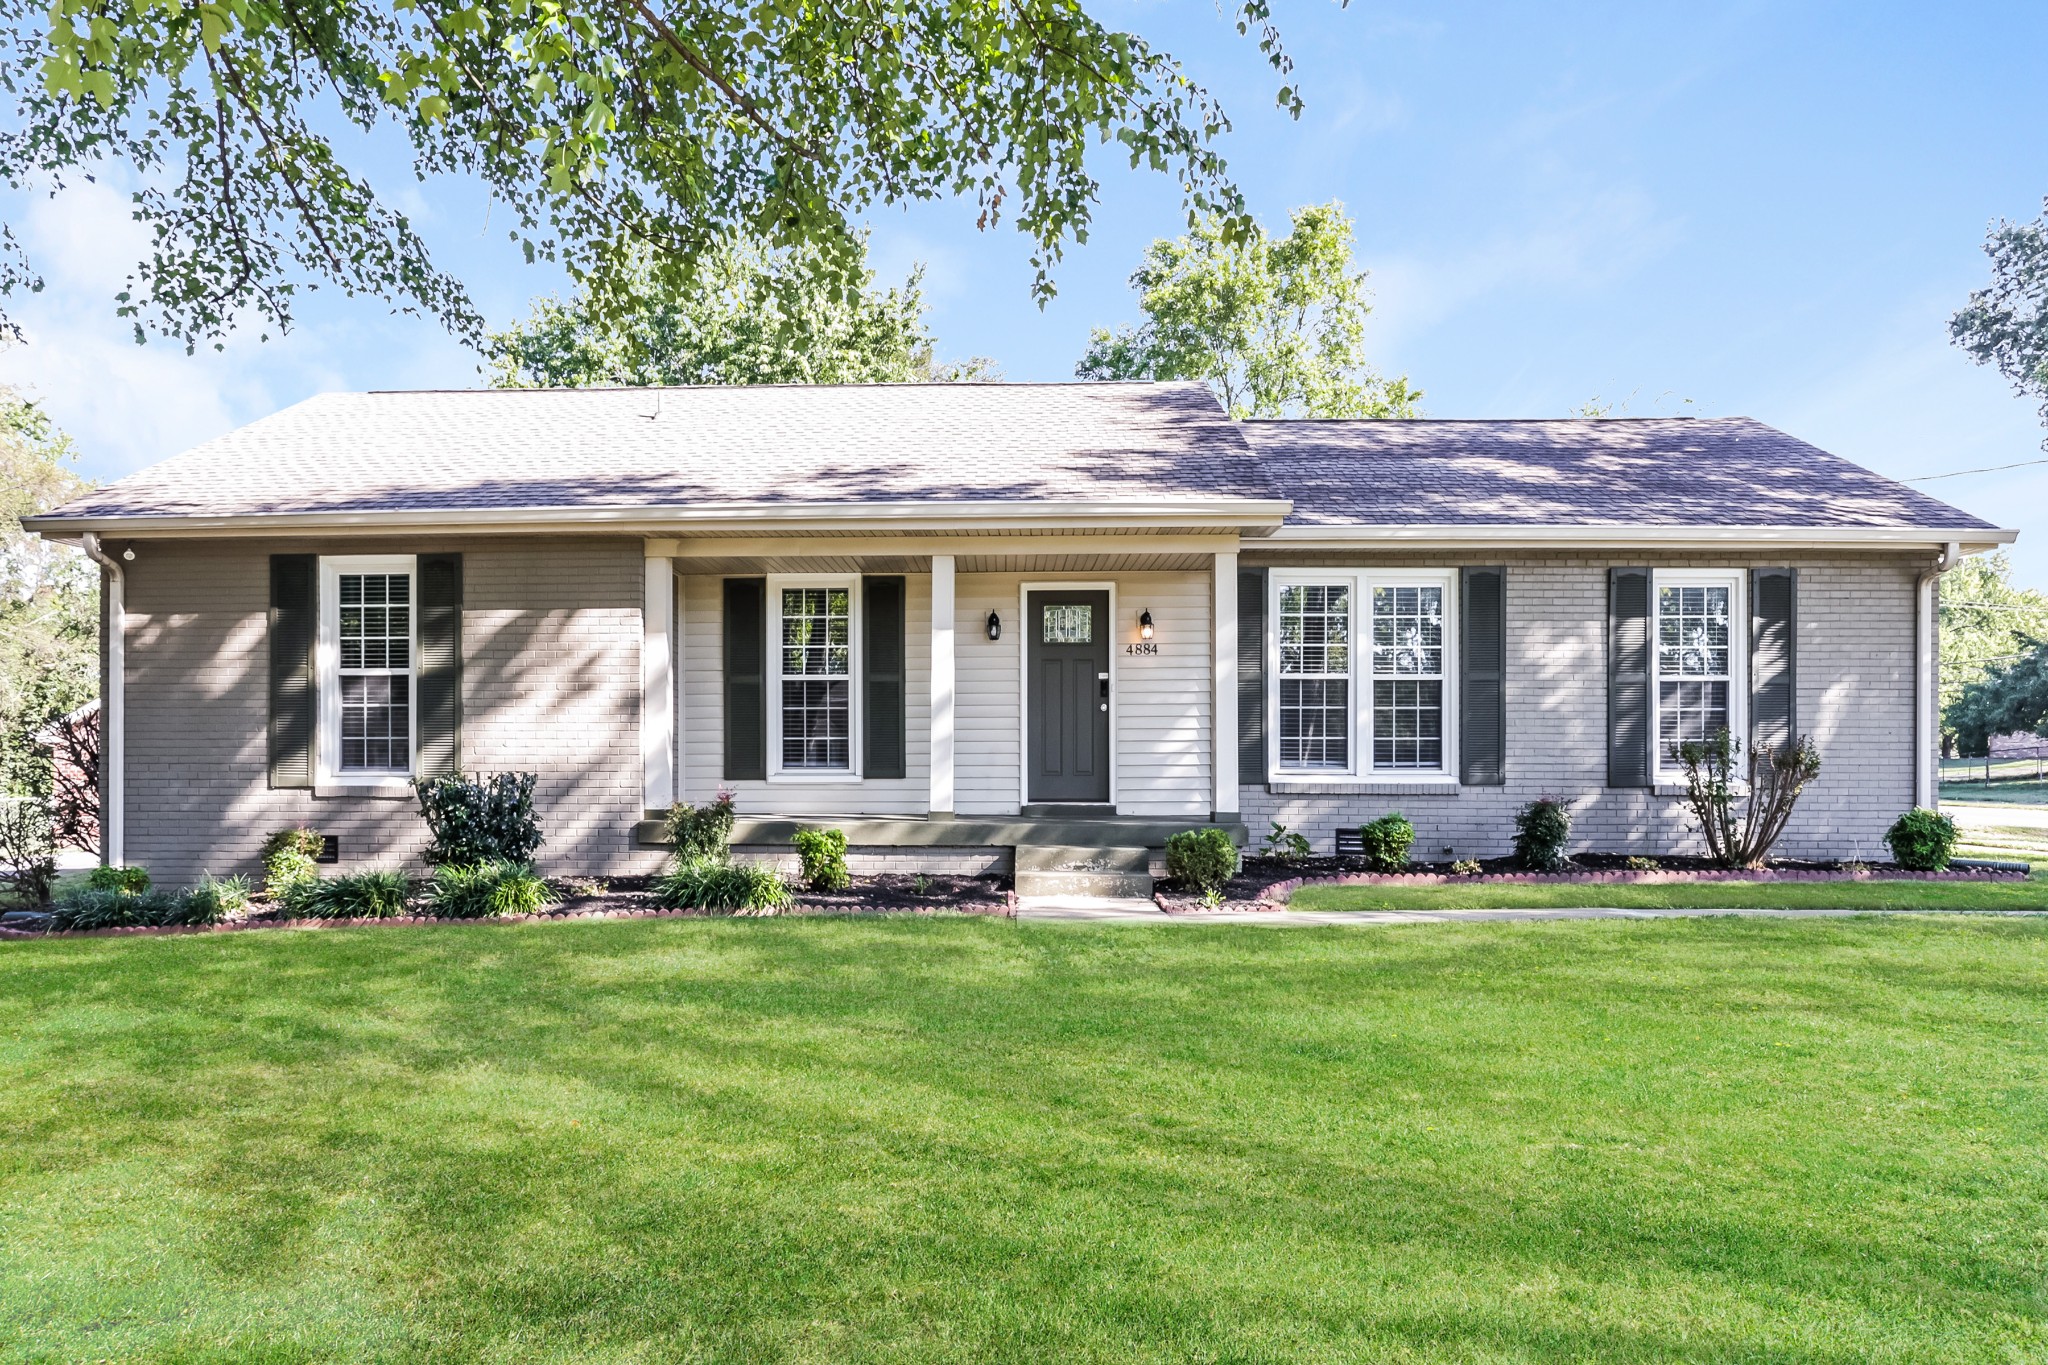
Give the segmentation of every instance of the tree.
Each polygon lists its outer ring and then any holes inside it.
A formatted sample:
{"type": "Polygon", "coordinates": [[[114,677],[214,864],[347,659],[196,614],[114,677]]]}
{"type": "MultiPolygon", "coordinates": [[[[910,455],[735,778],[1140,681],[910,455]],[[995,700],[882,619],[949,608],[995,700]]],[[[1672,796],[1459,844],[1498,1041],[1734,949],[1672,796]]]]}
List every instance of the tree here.
{"type": "Polygon", "coordinates": [[[1140,326],[1094,331],[1075,373],[1088,379],[1198,379],[1208,383],[1234,417],[1414,417],[1421,394],[1402,379],[1380,379],[1365,361],[1366,271],[1353,269],[1353,225],[1339,202],[1293,210],[1288,235],[1276,239],[1256,225],[1240,239],[1218,220],[1203,220],[1189,236],[1154,241],[1130,281],[1146,319],[1140,326]]]}
{"type": "MultiPolygon", "coordinates": [[[[190,345],[223,337],[243,314],[286,328],[297,291],[323,282],[429,313],[472,342],[484,327],[460,282],[436,266],[413,222],[390,206],[350,157],[386,133],[405,139],[417,177],[454,173],[479,181],[508,211],[526,256],[559,261],[599,312],[629,313],[638,252],[668,285],[689,281],[700,255],[735,230],[780,246],[815,244],[851,264],[854,222],[876,204],[971,196],[986,229],[1007,214],[1030,240],[1041,302],[1066,241],[1084,241],[1099,187],[1086,159],[1100,141],[1181,185],[1189,221],[1214,214],[1234,233],[1249,223],[1214,141],[1231,126],[1219,105],[1169,54],[1093,18],[1074,0],[894,0],[887,4],[796,4],[781,0],[338,0],[322,5],[225,0],[0,0],[0,84],[15,106],[0,143],[0,171],[12,184],[51,187],[113,161],[138,172],[133,214],[155,238],[118,303],[122,316],[190,345]]],[[[1291,67],[1265,0],[1231,0],[1235,21],[1284,81],[1291,67]]],[[[3,237],[0,294],[41,283],[10,235],[3,237]]],[[[1283,83],[1278,103],[1299,116],[1300,96],[1283,83]]]]}
{"type": "Polygon", "coordinates": [[[1966,754],[1982,754],[1982,710],[1978,702],[1963,704],[1967,689],[2025,653],[2028,640],[2048,638],[2048,593],[2016,587],[2011,581],[2011,562],[2006,552],[2002,550],[1968,558],[1942,578],[1939,595],[1940,687],[1945,747],[1966,754]]]}
{"type": "Polygon", "coordinates": [[[1984,248],[1992,263],[1992,282],[1988,288],[1973,292],[1966,306],[1949,321],[1951,338],[1978,363],[1995,365],[2019,393],[2041,399],[2043,420],[2048,423],[2048,200],[2044,200],[2044,215],[2030,223],[2001,222],[1989,232],[1984,248]]]}
{"type": "Polygon", "coordinates": [[[1994,666],[1983,679],[1967,684],[1954,708],[1958,742],[1967,754],[1985,754],[1991,735],[2029,732],[2048,737],[2048,642],[2029,640],[2027,649],[2015,659],[1994,666]]]}
{"type": "Polygon", "coordinates": [[[551,297],[536,301],[529,319],[489,338],[494,383],[501,387],[681,384],[851,383],[987,376],[993,366],[982,359],[950,368],[934,364],[934,341],[925,328],[920,268],[900,288],[876,289],[863,244],[860,264],[848,291],[822,249],[808,245],[778,250],[729,237],[700,263],[695,285],[679,289],[666,285],[644,260],[636,264],[638,308],[630,317],[613,316],[580,291],[567,302],[551,297]]]}
{"type": "Polygon", "coordinates": [[[51,796],[51,758],[35,736],[51,722],[98,694],[98,571],[82,553],[35,538],[21,528],[21,517],[58,505],[89,486],[73,469],[75,454],[70,439],[57,430],[38,406],[14,389],[0,387],[0,792],[44,798],[51,796]]]}

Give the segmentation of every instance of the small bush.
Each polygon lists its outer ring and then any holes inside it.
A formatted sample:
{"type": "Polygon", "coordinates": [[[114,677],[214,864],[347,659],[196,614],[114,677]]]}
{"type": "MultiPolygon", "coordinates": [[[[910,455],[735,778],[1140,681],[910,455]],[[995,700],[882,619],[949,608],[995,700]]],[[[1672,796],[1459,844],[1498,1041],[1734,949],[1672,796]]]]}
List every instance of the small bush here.
{"type": "Polygon", "coordinates": [[[1805,786],[1817,777],[1822,761],[1811,738],[1796,735],[1786,746],[1753,748],[1747,756],[1747,797],[1738,799],[1735,771],[1743,743],[1724,728],[1707,740],[1682,742],[1673,748],[1686,776],[1686,803],[1707,845],[1709,857],[1719,866],[1730,868],[1761,868],[1784,829],[1805,786]]]}
{"type": "Polygon", "coordinates": [[[1361,850],[1364,859],[1371,871],[1387,873],[1399,872],[1407,866],[1409,851],[1416,836],[1411,821],[1396,811],[1362,826],[1360,830],[1361,850]]]}
{"type": "Polygon", "coordinates": [[[323,836],[310,828],[299,827],[274,831],[265,840],[261,855],[265,874],[264,891],[269,900],[281,903],[288,901],[291,889],[296,883],[317,879],[318,873],[317,858],[323,848],[323,836]]]}
{"type": "Polygon", "coordinates": [[[1451,869],[1452,874],[1462,876],[1476,876],[1481,874],[1483,870],[1481,865],[1478,861],[1470,859],[1462,859],[1453,863],[1451,869]]]}
{"type": "Polygon", "coordinates": [[[831,892],[847,889],[851,880],[845,857],[847,842],[845,834],[838,829],[800,829],[794,835],[792,841],[799,855],[802,880],[811,891],[831,892]]]}
{"type": "Polygon", "coordinates": [[[549,885],[526,863],[492,862],[468,866],[443,865],[437,868],[425,894],[432,914],[450,918],[471,919],[535,913],[555,901],[549,885]]]}
{"type": "Polygon", "coordinates": [[[1166,864],[1169,877],[1181,886],[1197,891],[1210,900],[1219,897],[1226,883],[1239,869],[1239,852],[1226,830],[1212,827],[1180,831],[1170,836],[1166,846],[1166,864]]]}
{"type": "Polygon", "coordinates": [[[87,875],[87,885],[93,889],[114,891],[130,894],[138,894],[148,890],[152,883],[146,868],[139,867],[101,866],[93,867],[87,875]]]}
{"type": "Polygon", "coordinates": [[[49,900],[56,877],[56,866],[53,827],[48,811],[39,801],[22,799],[0,801],[0,877],[23,905],[39,905],[49,900]]]}
{"type": "Polygon", "coordinates": [[[395,870],[370,870],[330,878],[295,882],[287,892],[286,905],[296,917],[329,919],[354,918],[391,918],[405,914],[411,887],[403,873],[395,870]]]}
{"type": "Polygon", "coordinates": [[[672,805],[665,820],[665,837],[678,864],[706,857],[725,857],[735,821],[735,800],[733,792],[721,788],[712,801],[699,805],[681,802],[672,805]]]}
{"type": "Polygon", "coordinates": [[[251,889],[247,878],[239,876],[218,879],[208,874],[184,896],[185,924],[211,924],[245,913],[250,901],[251,889]]]}
{"type": "Polygon", "coordinates": [[[68,890],[53,909],[50,927],[56,931],[88,931],[120,927],[149,926],[188,923],[185,898],[167,890],[125,891],[86,884],[68,890]]]}
{"type": "Polygon", "coordinates": [[[1958,837],[1956,825],[1951,818],[1932,810],[1916,807],[1903,814],[1889,829],[1884,838],[1896,862],[1903,868],[1918,871],[1943,871],[1949,866],[1958,837]]]}
{"type": "Polygon", "coordinates": [[[1624,860],[1624,866],[1627,870],[1642,871],[1659,871],[1662,865],[1654,858],[1639,856],[1630,856],[1624,860]]]}
{"type": "Polygon", "coordinates": [[[489,862],[527,863],[544,840],[533,802],[537,774],[512,772],[495,774],[459,774],[414,780],[413,786],[433,839],[425,856],[429,863],[468,866],[489,862]]]}
{"type": "Polygon", "coordinates": [[[733,863],[717,857],[702,857],[678,864],[673,871],[657,879],[655,888],[658,900],[664,907],[708,910],[740,914],[773,914],[787,906],[791,898],[786,884],[769,868],[733,863]]]}
{"type": "Polygon", "coordinates": [[[1266,858],[1289,864],[1308,858],[1313,852],[1308,838],[1275,820],[1263,842],[1263,853],[1266,858]]]}
{"type": "Polygon", "coordinates": [[[1524,867],[1537,872],[1557,872],[1569,865],[1568,848],[1571,829],[1571,816],[1568,807],[1553,798],[1545,797],[1523,806],[1515,818],[1515,854],[1518,862],[1524,867]]]}

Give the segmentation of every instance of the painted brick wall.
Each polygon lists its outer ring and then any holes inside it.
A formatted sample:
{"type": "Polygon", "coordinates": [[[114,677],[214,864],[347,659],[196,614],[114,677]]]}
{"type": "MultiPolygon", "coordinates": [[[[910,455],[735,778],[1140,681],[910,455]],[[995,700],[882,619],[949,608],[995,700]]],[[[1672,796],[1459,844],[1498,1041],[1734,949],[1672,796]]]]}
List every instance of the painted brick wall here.
{"type": "Polygon", "coordinates": [[[630,827],[640,814],[638,693],[643,550],[638,539],[320,544],[315,542],[143,542],[128,570],[128,856],[164,883],[189,883],[203,871],[255,873],[265,833],[300,822],[341,837],[344,868],[418,866],[427,835],[411,798],[321,797],[266,787],[268,555],[274,552],[420,553],[447,548],[465,554],[463,762],[471,769],[537,771],[545,843],[537,859],[546,873],[622,874],[654,870],[660,854],[631,847],[630,827]]]}
{"type": "MultiPolygon", "coordinates": [[[[1605,789],[1606,677],[1605,626],[1607,569],[1622,562],[1672,568],[1766,565],[1766,561],[1642,556],[1588,558],[1556,555],[1508,558],[1508,781],[1506,787],[1330,794],[1285,794],[1256,783],[1241,787],[1241,809],[1256,842],[1276,819],[1306,834],[1319,852],[1332,849],[1335,832],[1398,809],[1416,824],[1415,858],[1486,857],[1511,851],[1513,812],[1532,799],[1549,794],[1571,803],[1576,849],[1642,853],[1694,851],[1700,846],[1681,802],[1664,791],[1605,789]]],[[[1767,564],[1799,567],[1797,724],[1818,743],[1824,770],[1805,794],[1778,851],[1789,855],[1885,857],[1881,834],[1912,798],[1914,583],[1917,564],[1899,557],[1822,560],[1776,557],[1767,564]]]]}

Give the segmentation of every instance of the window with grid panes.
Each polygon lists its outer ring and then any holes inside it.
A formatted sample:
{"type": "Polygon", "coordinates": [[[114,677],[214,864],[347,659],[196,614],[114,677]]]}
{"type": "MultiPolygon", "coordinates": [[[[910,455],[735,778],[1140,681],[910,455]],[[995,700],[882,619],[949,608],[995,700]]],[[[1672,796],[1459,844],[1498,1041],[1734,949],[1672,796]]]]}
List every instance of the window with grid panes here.
{"type": "Polygon", "coordinates": [[[341,771],[404,772],[410,769],[412,730],[412,585],[409,573],[341,573],[338,578],[338,674],[341,771]]]}
{"type": "Polygon", "coordinates": [[[1687,741],[1703,741],[1730,725],[1730,694],[1732,679],[1731,627],[1734,595],[1732,585],[1659,585],[1657,599],[1659,752],[1667,764],[1675,761],[1676,746],[1687,741]]]}
{"type": "Polygon", "coordinates": [[[1347,769],[1350,761],[1351,589],[1347,583],[1285,585],[1280,589],[1277,619],[1278,648],[1278,743],[1280,767],[1291,769],[1347,769]]]}
{"type": "Polygon", "coordinates": [[[1435,585],[1377,586],[1371,588],[1372,636],[1372,766],[1376,769],[1440,770],[1444,764],[1444,691],[1445,687],[1444,588],[1435,585]]]}
{"type": "Polygon", "coordinates": [[[781,765],[784,770],[850,770],[852,754],[851,589],[843,585],[784,587],[780,593],[779,667],[781,691],[781,765]]]}

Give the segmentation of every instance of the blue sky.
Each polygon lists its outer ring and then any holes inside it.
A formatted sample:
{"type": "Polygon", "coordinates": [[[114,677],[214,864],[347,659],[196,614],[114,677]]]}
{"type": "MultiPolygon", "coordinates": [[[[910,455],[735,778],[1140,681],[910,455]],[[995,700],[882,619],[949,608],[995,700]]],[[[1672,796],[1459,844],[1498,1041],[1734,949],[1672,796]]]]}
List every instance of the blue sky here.
{"type": "MultiPolygon", "coordinates": [[[[1980,241],[1993,219],[2034,217],[2048,192],[2048,121],[2039,116],[2048,6],[2028,4],[1481,5],[1280,0],[1276,6],[1310,108],[1298,123],[1273,110],[1274,76],[1210,3],[1098,3],[1098,12],[1173,51],[1224,100],[1237,125],[1223,146],[1257,214],[1278,226],[1292,205],[1341,198],[1354,216],[1377,302],[1369,339],[1377,365],[1421,385],[1430,416],[1555,416],[1597,396],[1635,413],[1749,414],[1899,478],[2043,457],[2036,407],[1947,345],[1944,320],[1986,275],[1980,241]]],[[[221,356],[132,343],[111,302],[140,246],[115,177],[54,199],[0,199],[0,207],[50,278],[43,295],[10,302],[31,340],[0,354],[0,380],[28,385],[81,441],[89,473],[109,479],[322,389],[476,385],[476,360],[426,322],[393,316],[380,300],[321,295],[286,339],[237,338],[221,356]]],[[[874,258],[888,274],[922,261],[944,356],[991,355],[1012,379],[1067,378],[1091,328],[1134,317],[1125,279],[1148,240],[1180,226],[1172,187],[1104,158],[1102,203],[1088,245],[1070,252],[1050,308],[1029,301],[1025,241],[1007,229],[977,233],[970,206],[934,203],[875,215],[874,258]]],[[[558,281],[511,254],[482,194],[464,184],[418,186],[399,173],[386,178],[495,321],[509,321],[558,281]]],[[[1921,486],[2024,534],[2016,556],[2022,579],[2048,587],[2048,465],[1921,486]]]]}

